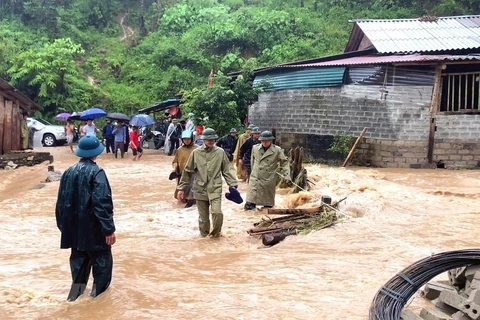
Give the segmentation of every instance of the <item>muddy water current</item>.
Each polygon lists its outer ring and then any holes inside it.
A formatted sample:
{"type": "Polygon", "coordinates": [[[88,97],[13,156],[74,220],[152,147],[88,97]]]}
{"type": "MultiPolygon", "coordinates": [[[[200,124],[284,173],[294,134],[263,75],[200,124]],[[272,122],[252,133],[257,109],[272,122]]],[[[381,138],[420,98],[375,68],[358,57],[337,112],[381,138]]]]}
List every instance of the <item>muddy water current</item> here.
{"type": "MultiPolygon", "coordinates": [[[[315,184],[310,192],[299,195],[289,195],[287,189],[277,190],[276,207],[312,207],[321,195],[330,195],[335,201],[347,196],[339,209],[353,218],[331,228],[305,235],[292,236],[274,247],[264,248],[259,240],[248,235],[246,231],[264,215],[261,211],[245,213],[240,206],[223,198],[222,204],[225,217],[222,239],[199,238],[196,207],[186,209],[173,198],[174,182],[167,179],[173,158],[156,151],[148,150],[139,163],[129,159],[115,159],[103,153],[96,162],[105,169],[111,185],[114,199],[117,242],[113,247],[114,267],[112,284],[107,292],[95,299],[89,297],[92,279],[84,295],[73,303],[64,302],[70,288],[69,251],[59,249],[60,234],[56,227],[54,211],[59,182],[40,184],[46,178],[47,164],[0,172],[0,316],[6,319],[366,319],[372,298],[385,282],[407,266],[430,254],[449,250],[479,247],[478,218],[480,214],[480,171],[371,169],[367,168],[333,168],[316,165],[308,166],[309,177],[315,184]]],[[[55,158],[55,170],[62,171],[78,160],[64,148],[50,148],[55,158]]],[[[240,183],[240,191],[245,198],[247,185],[240,183]]],[[[414,298],[412,308],[423,303],[421,298],[414,298]]]]}

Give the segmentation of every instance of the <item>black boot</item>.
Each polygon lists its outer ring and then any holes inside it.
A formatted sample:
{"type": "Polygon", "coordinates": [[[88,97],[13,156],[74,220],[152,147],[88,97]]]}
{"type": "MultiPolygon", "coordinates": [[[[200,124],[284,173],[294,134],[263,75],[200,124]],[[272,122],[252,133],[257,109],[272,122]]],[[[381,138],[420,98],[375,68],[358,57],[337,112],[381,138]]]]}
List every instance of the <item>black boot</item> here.
{"type": "Polygon", "coordinates": [[[246,204],[244,206],[244,210],[247,211],[252,210],[256,210],[256,204],[250,203],[251,202],[246,202],[246,204]]]}

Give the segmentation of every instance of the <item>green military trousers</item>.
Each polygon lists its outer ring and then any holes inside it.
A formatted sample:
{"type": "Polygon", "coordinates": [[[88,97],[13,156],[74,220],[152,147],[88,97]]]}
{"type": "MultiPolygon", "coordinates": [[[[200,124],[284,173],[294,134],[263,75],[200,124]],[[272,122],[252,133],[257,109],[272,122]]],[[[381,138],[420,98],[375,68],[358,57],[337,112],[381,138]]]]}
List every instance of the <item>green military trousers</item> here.
{"type": "Polygon", "coordinates": [[[205,237],[210,234],[212,237],[216,237],[220,236],[221,231],[223,223],[223,214],[221,210],[221,197],[211,200],[197,200],[196,202],[199,214],[199,228],[201,236],[205,237]],[[210,210],[212,215],[213,229],[210,233],[210,218],[209,220],[210,210]]]}

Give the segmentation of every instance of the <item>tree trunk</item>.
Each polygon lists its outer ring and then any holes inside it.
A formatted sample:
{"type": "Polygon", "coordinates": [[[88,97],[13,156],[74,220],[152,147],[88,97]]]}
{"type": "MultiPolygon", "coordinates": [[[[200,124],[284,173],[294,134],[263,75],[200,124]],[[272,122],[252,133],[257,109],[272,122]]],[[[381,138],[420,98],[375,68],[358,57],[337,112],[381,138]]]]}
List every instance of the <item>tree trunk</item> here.
{"type": "Polygon", "coordinates": [[[269,208],[267,214],[272,215],[300,215],[311,214],[316,213],[320,211],[320,207],[316,208],[296,209],[280,209],[282,208],[277,209],[269,208]]]}

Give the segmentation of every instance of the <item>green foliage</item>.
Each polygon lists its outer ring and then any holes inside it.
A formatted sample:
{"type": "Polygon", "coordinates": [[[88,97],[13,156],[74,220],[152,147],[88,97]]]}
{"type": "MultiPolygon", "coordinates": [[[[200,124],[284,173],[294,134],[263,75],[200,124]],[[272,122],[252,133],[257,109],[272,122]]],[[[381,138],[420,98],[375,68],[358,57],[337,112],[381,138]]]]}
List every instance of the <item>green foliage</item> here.
{"type": "Polygon", "coordinates": [[[252,70],[258,67],[342,53],[352,27],[348,21],[353,18],[411,18],[426,14],[447,15],[476,14],[480,9],[480,2],[476,0],[227,0],[6,0],[0,1],[0,77],[9,81],[25,94],[44,107],[46,115],[62,111],[80,110],[96,105],[108,111],[119,111],[130,114],[145,106],[174,96],[181,91],[185,93],[185,109],[190,110],[209,119],[209,123],[222,133],[238,123],[247,112],[249,104],[255,100],[261,88],[252,89],[252,70]],[[211,69],[218,70],[213,86],[205,89],[211,69]],[[244,69],[242,76],[230,81],[224,74],[244,69]],[[122,22],[133,30],[133,35],[123,40],[122,22]]]}
{"type": "Polygon", "coordinates": [[[195,113],[195,123],[201,125],[214,128],[220,135],[227,133],[230,128],[238,126],[240,123],[237,110],[237,104],[235,100],[235,92],[229,88],[229,78],[221,74],[217,74],[214,78],[214,85],[205,89],[200,89],[196,88],[183,92],[183,102],[187,108],[195,113]]]}
{"type": "Polygon", "coordinates": [[[20,89],[26,85],[29,87],[24,90],[35,91],[36,100],[46,107],[54,106],[55,107],[62,106],[66,101],[69,96],[69,89],[75,90],[75,88],[69,88],[68,85],[74,83],[73,78],[79,74],[73,58],[84,53],[79,44],[75,44],[71,39],[65,39],[57,39],[52,43],[46,43],[41,47],[34,49],[29,49],[20,53],[12,59],[12,65],[7,71],[12,81],[20,89]]]}
{"type": "Polygon", "coordinates": [[[355,136],[351,135],[342,134],[338,134],[334,136],[334,140],[331,146],[328,150],[329,151],[341,153],[344,157],[348,154],[350,150],[353,146],[357,138],[355,136]]]}

